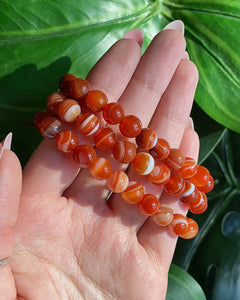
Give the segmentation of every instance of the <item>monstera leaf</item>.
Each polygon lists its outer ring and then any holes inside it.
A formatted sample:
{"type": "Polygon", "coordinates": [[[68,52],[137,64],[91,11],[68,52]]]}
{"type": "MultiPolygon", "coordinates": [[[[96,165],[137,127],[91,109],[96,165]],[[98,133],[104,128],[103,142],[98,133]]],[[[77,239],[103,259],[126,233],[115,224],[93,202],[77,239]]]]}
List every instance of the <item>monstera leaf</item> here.
{"type": "Polygon", "coordinates": [[[235,133],[227,131],[219,144],[215,150],[204,164],[212,171],[216,184],[214,189],[209,195],[209,209],[202,215],[193,215],[199,224],[200,230],[198,236],[191,241],[179,240],[176,253],[175,252],[174,262],[187,271],[200,283],[209,299],[216,300],[223,300],[228,299],[235,300],[240,299],[240,287],[239,283],[240,265],[240,207],[239,203],[240,195],[240,173],[239,166],[240,152],[239,154],[240,140],[239,135],[235,133]]]}

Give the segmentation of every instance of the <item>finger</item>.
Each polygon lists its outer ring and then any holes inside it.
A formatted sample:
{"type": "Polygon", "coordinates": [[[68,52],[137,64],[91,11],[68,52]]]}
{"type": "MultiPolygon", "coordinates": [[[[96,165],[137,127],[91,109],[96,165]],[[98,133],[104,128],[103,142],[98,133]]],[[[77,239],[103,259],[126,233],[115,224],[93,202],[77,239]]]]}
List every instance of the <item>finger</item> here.
{"type": "MultiPolygon", "coordinates": [[[[139,231],[138,237],[139,241],[149,253],[153,257],[155,256],[165,266],[166,270],[168,270],[170,264],[173,256],[177,240],[177,236],[174,236],[168,232],[167,228],[159,226],[150,218],[149,218],[139,231]]],[[[184,133],[180,148],[183,152],[185,156],[191,157],[197,160],[199,148],[199,139],[197,134],[192,128],[187,128],[184,133]]],[[[164,192],[160,199],[161,204],[169,206],[173,209],[174,213],[179,213],[184,215],[188,212],[187,206],[181,203],[178,198],[172,197],[165,193],[164,192]]]]}
{"type": "MultiPolygon", "coordinates": [[[[9,150],[5,148],[2,153],[0,161],[0,210],[1,211],[0,218],[0,261],[11,256],[14,247],[14,243],[15,239],[14,234],[14,226],[17,219],[18,211],[21,189],[21,183],[22,179],[21,168],[19,161],[14,153],[9,150]]],[[[0,291],[1,295],[4,299],[13,298],[15,297],[15,288],[14,281],[9,263],[5,263],[7,264],[0,265],[1,280],[0,291]]]]}
{"type": "MultiPolygon", "coordinates": [[[[75,178],[79,170],[78,165],[73,163],[69,158],[69,156],[62,153],[56,149],[55,142],[54,140],[44,140],[32,156],[24,170],[24,180],[23,193],[38,195],[39,194],[43,195],[47,193],[57,196],[61,195],[64,190],[70,185],[75,178]]],[[[88,78],[91,82],[92,88],[99,88],[106,93],[110,101],[116,101],[121,95],[133,73],[139,60],[141,54],[139,45],[136,41],[128,39],[122,39],[112,46],[112,47],[94,67],[92,71],[89,73],[88,78]]]]}
{"type": "MultiPolygon", "coordinates": [[[[175,147],[179,147],[191,109],[194,95],[198,79],[198,73],[194,64],[188,60],[181,60],[181,61],[156,110],[149,127],[155,130],[158,136],[167,140],[172,148],[175,147]]],[[[110,204],[112,208],[119,216],[122,223],[127,224],[134,222],[133,226],[137,232],[147,218],[136,209],[136,205],[130,205],[121,199],[120,195],[114,195],[110,200],[110,204]]],[[[135,181],[140,181],[143,185],[145,189],[145,193],[154,193],[157,197],[161,195],[162,191],[159,187],[152,184],[143,176],[136,176],[131,169],[129,175],[130,180],[135,181]]]]}
{"type": "MultiPolygon", "coordinates": [[[[156,106],[178,65],[185,48],[185,41],[183,35],[174,30],[166,30],[155,37],[143,55],[125,91],[118,101],[124,108],[125,114],[135,114],[141,119],[143,126],[147,126],[155,110],[156,106]]],[[[67,192],[68,196],[78,193],[78,197],[87,199],[89,204],[98,205],[99,203],[106,204],[101,200],[105,199],[109,192],[106,186],[105,181],[101,182],[91,177],[88,171],[83,169],[71,187],[67,192]],[[96,200],[96,194],[99,195],[98,200],[96,200]],[[81,184],[81,190],[79,193],[79,187],[81,184]]],[[[102,156],[107,156],[112,162],[114,169],[120,169],[125,167],[110,158],[108,153],[101,153],[102,156]]]]}

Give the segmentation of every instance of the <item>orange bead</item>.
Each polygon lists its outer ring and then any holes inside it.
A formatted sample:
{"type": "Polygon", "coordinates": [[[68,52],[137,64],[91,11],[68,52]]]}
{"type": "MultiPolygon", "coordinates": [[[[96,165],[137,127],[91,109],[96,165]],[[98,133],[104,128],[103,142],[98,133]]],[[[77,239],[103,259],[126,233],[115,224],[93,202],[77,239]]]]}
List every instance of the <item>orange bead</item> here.
{"type": "Polygon", "coordinates": [[[173,211],[170,207],[163,205],[159,205],[159,206],[158,210],[156,214],[152,216],[154,222],[159,225],[162,226],[166,226],[170,224],[172,222],[173,218],[173,211]]]}
{"type": "Polygon", "coordinates": [[[129,181],[128,177],[126,173],[120,170],[119,170],[112,172],[112,173],[108,179],[107,181],[107,185],[110,190],[115,193],[121,193],[127,189],[129,182],[129,181]]]}
{"type": "Polygon", "coordinates": [[[74,161],[78,163],[79,163],[79,167],[83,168],[87,168],[88,167],[96,160],[97,156],[95,150],[90,146],[86,144],[84,144],[77,146],[73,151],[72,156],[74,161]]]}
{"type": "Polygon", "coordinates": [[[155,147],[154,147],[149,151],[152,156],[156,159],[162,160],[167,158],[170,152],[170,146],[168,142],[164,139],[160,138],[158,138],[155,147]]]}
{"type": "Polygon", "coordinates": [[[76,126],[79,131],[80,132],[85,135],[89,135],[87,136],[94,134],[99,128],[99,122],[98,117],[91,113],[85,113],[85,114],[78,116],[76,120],[76,126]]]}
{"type": "Polygon", "coordinates": [[[54,114],[58,114],[58,106],[64,99],[65,101],[65,98],[63,94],[59,93],[52,93],[52,95],[51,93],[47,99],[47,110],[52,113],[54,114]]]}
{"type": "Polygon", "coordinates": [[[72,131],[68,130],[66,130],[59,132],[56,136],[56,140],[57,148],[62,151],[65,152],[71,152],[74,148],[78,146],[79,140],[77,135],[72,131]]]}
{"type": "Polygon", "coordinates": [[[110,161],[104,158],[97,158],[94,163],[90,165],[89,169],[92,176],[97,179],[102,180],[109,178],[112,172],[112,166],[110,161]]]}
{"type": "Polygon", "coordinates": [[[69,73],[67,74],[66,74],[60,79],[59,83],[59,87],[61,91],[65,96],[70,97],[72,96],[70,94],[69,96],[70,88],[70,82],[72,81],[76,78],[78,78],[74,75],[69,73]]]}
{"type": "Polygon", "coordinates": [[[107,97],[102,91],[97,90],[93,90],[88,92],[85,98],[85,101],[88,108],[93,112],[97,112],[101,111],[108,102],[108,98],[107,97]]]}
{"type": "Polygon", "coordinates": [[[61,121],[58,118],[51,116],[47,117],[46,117],[40,122],[39,126],[39,130],[42,135],[43,136],[49,138],[54,138],[60,130],[61,125],[61,121]]]}
{"type": "Polygon", "coordinates": [[[195,237],[198,233],[199,229],[198,225],[195,220],[191,219],[192,218],[187,218],[188,225],[188,229],[186,233],[179,235],[181,238],[186,239],[191,239],[195,237]]]}
{"type": "Polygon", "coordinates": [[[184,165],[185,161],[185,157],[180,149],[175,148],[171,148],[168,156],[164,161],[165,164],[170,168],[174,170],[178,170],[184,165]]]}
{"type": "Polygon", "coordinates": [[[166,165],[162,164],[156,164],[153,169],[149,175],[148,174],[148,179],[153,183],[159,185],[165,184],[169,181],[171,172],[170,171],[170,170],[166,165]]]}
{"type": "Polygon", "coordinates": [[[98,130],[94,135],[94,142],[97,148],[101,150],[108,150],[112,148],[116,143],[117,138],[115,133],[111,128],[107,127],[105,127],[98,129],[98,130]]]}
{"type": "Polygon", "coordinates": [[[203,186],[198,188],[199,190],[205,193],[208,193],[213,190],[215,182],[214,183],[214,178],[210,175],[209,179],[206,185],[203,186]]]}
{"type": "Polygon", "coordinates": [[[172,222],[168,225],[168,228],[170,232],[177,235],[181,235],[185,234],[188,230],[188,225],[187,218],[184,216],[180,214],[174,214],[172,222]]]}
{"type": "Polygon", "coordinates": [[[40,126],[41,121],[45,118],[50,116],[54,116],[55,117],[53,114],[47,111],[39,111],[41,112],[37,112],[34,116],[33,121],[34,125],[37,130],[40,130],[39,126],[40,126]]]}
{"type": "Polygon", "coordinates": [[[90,85],[88,81],[84,79],[80,78],[76,78],[71,81],[70,81],[69,85],[69,89],[67,94],[69,98],[75,99],[75,100],[79,101],[83,100],[86,95],[89,91],[90,89],[90,85]]]}
{"type": "Polygon", "coordinates": [[[141,201],[144,195],[144,189],[142,185],[138,182],[131,181],[128,186],[126,190],[125,191],[121,193],[123,199],[127,202],[131,204],[137,203],[141,201]]]}
{"type": "Polygon", "coordinates": [[[78,103],[74,100],[70,99],[67,99],[59,103],[58,108],[58,115],[60,118],[62,120],[66,122],[74,122],[81,112],[81,109],[78,103]]]}
{"type": "Polygon", "coordinates": [[[172,173],[169,180],[164,186],[165,191],[169,194],[172,195],[176,196],[180,195],[183,191],[185,187],[185,182],[182,177],[178,174],[176,173],[172,173]]]}
{"type": "Polygon", "coordinates": [[[203,166],[198,166],[197,169],[196,173],[191,177],[188,179],[197,187],[201,187],[207,185],[208,182],[210,177],[210,173],[209,173],[208,169],[203,166]]]}
{"type": "Polygon", "coordinates": [[[154,147],[155,147],[156,144],[158,139],[157,136],[156,132],[150,128],[143,128],[141,132],[136,138],[136,142],[140,149],[143,150],[148,150],[154,147]]]}
{"type": "Polygon", "coordinates": [[[185,203],[189,205],[189,204],[193,203],[199,199],[200,199],[201,196],[198,189],[197,189],[193,183],[186,181],[185,182],[185,188],[183,192],[180,197],[180,200],[185,203]]]}
{"type": "Polygon", "coordinates": [[[145,194],[140,202],[138,202],[138,208],[141,213],[148,216],[153,215],[156,213],[157,213],[159,206],[159,201],[157,197],[155,195],[151,194],[145,194]]]}
{"type": "Polygon", "coordinates": [[[205,194],[205,193],[199,191],[200,195],[202,196],[194,202],[190,204],[189,208],[190,212],[194,213],[195,214],[200,214],[206,211],[208,206],[208,200],[206,195],[205,194]]]}
{"type": "Polygon", "coordinates": [[[137,174],[143,175],[147,175],[151,173],[154,167],[154,160],[152,156],[148,153],[144,152],[139,152],[141,153],[137,153],[134,159],[131,164],[132,166],[132,167],[137,174]]]}
{"type": "Polygon", "coordinates": [[[142,129],[142,124],[140,120],[140,119],[133,115],[128,115],[123,118],[119,125],[119,129],[122,134],[126,137],[131,138],[138,136],[141,133],[142,129]]]}
{"type": "Polygon", "coordinates": [[[103,109],[102,112],[103,117],[106,122],[113,125],[120,123],[124,117],[125,116],[124,111],[121,105],[117,104],[119,103],[111,102],[113,103],[106,104],[103,109]]]}
{"type": "Polygon", "coordinates": [[[184,178],[189,178],[193,176],[197,171],[197,165],[196,161],[192,158],[187,157],[185,158],[185,162],[184,164],[178,171],[180,175],[184,178]]]}
{"type": "Polygon", "coordinates": [[[135,158],[136,154],[136,148],[135,144],[134,144],[129,141],[119,141],[121,142],[117,142],[113,148],[113,155],[115,159],[122,163],[129,163],[135,158]]]}

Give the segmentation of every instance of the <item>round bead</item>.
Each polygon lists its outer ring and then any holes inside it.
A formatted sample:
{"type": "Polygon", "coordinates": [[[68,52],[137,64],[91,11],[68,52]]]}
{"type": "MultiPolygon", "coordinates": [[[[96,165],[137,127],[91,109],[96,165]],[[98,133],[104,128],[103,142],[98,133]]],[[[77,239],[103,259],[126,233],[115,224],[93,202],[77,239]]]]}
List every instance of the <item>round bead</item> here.
{"type": "Polygon", "coordinates": [[[73,131],[67,130],[66,130],[59,132],[56,136],[56,144],[58,149],[64,152],[70,152],[78,145],[79,141],[78,137],[73,131]]]}
{"type": "Polygon", "coordinates": [[[51,93],[47,99],[47,105],[46,103],[47,109],[48,111],[54,114],[58,114],[58,106],[64,99],[65,101],[65,97],[60,93],[52,93],[52,95],[51,93]]]}
{"type": "Polygon", "coordinates": [[[154,147],[149,151],[152,156],[156,159],[162,160],[167,158],[170,152],[170,146],[168,142],[164,139],[160,138],[158,138],[155,147],[154,147]]]}
{"type": "Polygon", "coordinates": [[[155,131],[150,128],[143,128],[141,132],[136,138],[136,142],[140,149],[144,150],[148,150],[154,147],[156,147],[155,146],[157,142],[157,135],[155,131]]]}
{"type": "Polygon", "coordinates": [[[174,214],[172,222],[168,225],[168,228],[171,233],[178,235],[182,235],[186,233],[188,229],[188,225],[187,218],[184,216],[180,214],[174,214]]]}
{"type": "Polygon", "coordinates": [[[141,153],[137,153],[134,159],[131,164],[132,166],[132,167],[137,174],[143,175],[147,175],[151,173],[154,167],[154,160],[152,156],[148,153],[144,152],[139,152],[141,153]]]}
{"type": "Polygon", "coordinates": [[[83,100],[85,96],[86,96],[90,89],[90,85],[88,81],[84,79],[80,78],[75,78],[74,80],[70,81],[69,85],[69,89],[68,93],[69,97],[78,101],[83,100]]]}
{"type": "Polygon", "coordinates": [[[129,141],[124,140],[126,141],[121,141],[117,142],[113,148],[113,155],[115,159],[122,163],[129,163],[135,158],[136,154],[136,145],[129,141]]]}
{"type": "Polygon", "coordinates": [[[208,182],[210,177],[210,173],[209,173],[208,169],[203,166],[198,166],[197,169],[196,173],[191,177],[188,179],[197,187],[201,187],[207,185],[208,182]]]}
{"type": "Polygon", "coordinates": [[[205,193],[209,193],[214,187],[215,182],[214,184],[214,178],[210,175],[209,179],[206,185],[203,186],[198,188],[199,190],[205,193]]]}
{"type": "Polygon", "coordinates": [[[195,214],[200,214],[206,211],[208,206],[208,200],[206,195],[205,194],[205,193],[199,191],[200,195],[202,196],[194,202],[195,203],[190,204],[190,209],[189,207],[190,212],[194,213],[195,214]]]}
{"type": "Polygon", "coordinates": [[[138,182],[131,181],[128,186],[126,190],[125,191],[121,193],[123,199],[127,202],[131,204],[137,203],[141,201],[144,195],[144,189],[142,185],[138,182]]]}
{"type": "Polygon", "coordinates": [[[185,157],[180,149],[175,148],[171,148],[168,156],[164,161],[168,167],[174,170],[178,170],[184,165],[185,161],[185,157]]]}
{"type": "Polygon", "coordinates": [[[92,176],[97,179],[102,180],[109,178],[112,172],[112,166],[110,161],[104,158],[97,158],[94,163],[90,165],[89,169],[92,176]]]}
{"type": "Polygon", "coordinates": [[[121,193],[126,190],[127,186],[128,188],[129,181],[128,177],[126,173],[120,170],[119,170],[112,172],[112,173],[108,179],[107,181],[107,185],[110,190],[115,193],[121,193]]]}
{"type": "Polygon", "coordinates": [[[178,171],[180,175],[184,178],[189,178],[193,176],[197,171],[197,163],[193,158],[187,157],[185,158],[185,162],[184,164],[178,171]]]}
{"type": "Polygon", "coordinates": [[[153,215],[156,213],[157,213],[159,206],[159,201],[157,197],[155,195],[151,194],[145,194],[140,202],[137,204],[138,206],[139,211],[143,214],[149,216],[153,215]]]}
{"type": "Polygon", "coordinates": [[[96,112],[101,111],[108,102],[108,98],[107,97],[102,91],[97,90],[93,90],[88,92],[85,98],[85,101],[87,106],[92,112],[96,112]]]}
{"type": "Polygon", "coordinates": [[[34,125],[37,130],[40,130],[39,126],[40,126],[41,121],[45,118],[51,116],[53,116],[53,114],[47,111],[39,111],[41,112],[37,112],[34,116],[33,121],[34,125]]]}
{"type": "Polygon", "coordinates": [[[125,116],[124,111],[121,105],[117,104],[119,103],[111,102],[113,103],[106,104],[103,109],[102,112],[103,117],[106,122],[113,125],[120,123],[124,117],[125,116]]]}
{"type": "Polygon", "coordinates": [[[173,218],[173,210],[169,207],[164,205],[160,205],[156,214],[152,216],[153,219],[155,223],[161,226],[166,226],[170,224],[172,222],[173,218]]]}
{"type": "Polygon", "coordinates": [[[94,134],[99,128],[99,122],[98,117],[91,113],[85,113],[85,114],[78,116],[76,120],[76,126],[80,133],[81,132],[82,134],[89,135],[87,136],[94,134]]]}
{"type": "Polygon", "coordinates": [[[57,134],[59,131],[61,126],[61,122],[58,118],[51,116],[47,117],[46,117],[40,122],[39,126],[39,130],[42,135],[43,136],[49,138],[54,138],[57,134]]]}
{"type": "Polygon", "coordinates": [[[159,185],[165,184],[169,181],[171,172],[170,171],[170,170],[166,165],[162,164],[156,164],[153,169],[149,175],[148,176],[149,180],[153,183],[159,185]]]}
{"type": "Polygon", "coordinates": [[[101,150],[107,150],[112,148],[116,143],[117,138],[115,133],[111,128],[107,127],[105,127],[98,129],[98,130],[94,135],[94,142],[97,148],[101,150]]]}
{"type": "Polygon", "coordinates": [[[67,99],[59,103],[58,108],[58,115],[60,118],[62,120],[66,122],[74,122],[81,112],[81,109],[78,103],[74,100],[70,99],[67,99]]]}
{"type": "Polygon", "coordinates": [[[176,173],[172,173],[169,180],[164,186],[165,191],[169,194],[172,195],[176,196],[180,195],[183,191],[185,187],[185,182],[182,177],[178,174],[176,173]]]}
{"type": "Polygon", "coordinates": [[[83,168],[87,168],[88,167],[96,160],[97,156],[95,150],[90,146],[86,144],[84,144],[77,146],[73,151],[72,156],[74,161],[78,163],[79,163],[79,167],[83,168]]]}
{"type": "Polygon", "coordinates": [[[186,181],[185,182],[185,187],[183,192],[180,197],[180,200],[185,203],[189,205],[189,204],[193,203],[198,200],[201,196],[198,189],[197,189],[193,183],[186,181]]]}
{"type": "Polygon", "coordinates": [[[195,220],[191,219],[192,218],[187,218],[188,225],[188,229],[186,233],[180,235],[181,238],[186,239],[191,239],[195,237],[198,233],[199,229],[198,225],[195,220]]]}
{"type": "Polygon", "coordinates": [[[78,78],[74,75],[69,73],[67,74],[66,74],[60,79],[59,84],[60,91],[66,96],[69,97],[69,96],[72,97],[69,95],[70,89],[70,82],[74,80],[76,78],[78,78]]]}
{"type": "Polygon", "coordinates": [[[141,133],[142,129],[142,124],[140,120],[140,119],[133,115],[127,115],[129,116],[125,116],[121,122],[120,121],[119,128],[120,132],[126,137],[131,138],[138,136],[141,133]]]}

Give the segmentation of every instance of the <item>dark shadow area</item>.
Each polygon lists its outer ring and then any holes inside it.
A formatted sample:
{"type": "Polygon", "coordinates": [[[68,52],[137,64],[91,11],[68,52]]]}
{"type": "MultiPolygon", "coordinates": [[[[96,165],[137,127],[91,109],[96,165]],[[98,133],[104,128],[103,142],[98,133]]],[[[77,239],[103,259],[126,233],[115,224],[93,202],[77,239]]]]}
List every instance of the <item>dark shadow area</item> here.
{"type": "Polygon", "coordinates": [[[71,61],[69,57],[62,57],[57,60],[48,66],[38,70],[35,65],[31,64],[26,65],[16,70],[15,72],[1,78],[0,83],[0,138],[3,139],[9,131],[13,132],[12,148],[18,156],[23,166],[24,166],[31,154],[39,143],[42,138],[35,128],[30,125],[32,122],[34,114],[38,111],[45,110],[46,100],[49,94],[58,90],[58,83],[60,78],[66,73],[68,73],[71,66],[71,61]]]}

